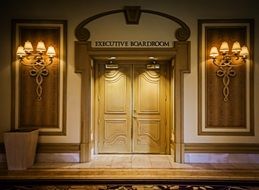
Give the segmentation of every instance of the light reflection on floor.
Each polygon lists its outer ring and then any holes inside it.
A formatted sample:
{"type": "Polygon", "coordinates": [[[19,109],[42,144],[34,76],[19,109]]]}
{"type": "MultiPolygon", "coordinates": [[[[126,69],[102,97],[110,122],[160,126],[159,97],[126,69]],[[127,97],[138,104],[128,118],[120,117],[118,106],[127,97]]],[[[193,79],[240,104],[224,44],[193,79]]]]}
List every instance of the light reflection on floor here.
{"type": "Polygon", "coordinates": [[[129,155],[116,155],[108,154],[100,155],[102,154],[93,156],[92,161],[85,163],[35,163],[32,169],[56,168],[77,168],[88,169],[86,168],[92,169],[96,168],[101,169],[110,169],[108,168],[114,169],[118,168],[129,169],[200,169],[198,170],[207,169],[224,169],[228,170],[237,169],[251,169],[251,170],[255,169],[259,170],[259,164],[242,164],[232,163],[234,164],[226,163],[228,164],[207,163],[183,164],[174,162],[171,155],[149,155],[147,154],[143,155],[139,154],[133,155],[135,154],[129,155]]]}

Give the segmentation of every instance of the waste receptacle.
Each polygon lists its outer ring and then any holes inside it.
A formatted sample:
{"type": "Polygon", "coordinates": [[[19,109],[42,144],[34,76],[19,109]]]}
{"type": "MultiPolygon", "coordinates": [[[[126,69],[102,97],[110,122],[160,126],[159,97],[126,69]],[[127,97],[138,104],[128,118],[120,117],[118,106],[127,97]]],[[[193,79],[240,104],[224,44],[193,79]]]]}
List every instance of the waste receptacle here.
{"type": "Polygon", "coordinates": [[[4,134],[4,140],[6,155],[8,170],[24,170],[32,166],[34,163],[35,158],[38,139],[39,131],[38,129],[18,129],[18,130],[6,132],[4,134]]]}

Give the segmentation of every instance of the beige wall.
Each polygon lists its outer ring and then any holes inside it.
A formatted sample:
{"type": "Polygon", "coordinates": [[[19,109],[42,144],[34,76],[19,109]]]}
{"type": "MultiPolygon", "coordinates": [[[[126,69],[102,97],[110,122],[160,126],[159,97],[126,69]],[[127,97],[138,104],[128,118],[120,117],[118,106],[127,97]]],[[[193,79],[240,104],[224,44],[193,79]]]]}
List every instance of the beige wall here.
{"type": "MultiPolygon", "coordinates": [[[[37,1],[27,0],[21,1],[9,0],[7,5],[2,5],[0,9],[2,14],[0,33],[1,50],[0,53],[0,143],[3,139],[2,132],[6,131],[10,129],[11,115],[11,19],[64,19],[68,21],[67,52],[67,136],[41,136],[39,141],[51,143],[80,143],[80,74],[74,73],[74,40],[75,42],[74,30],[79,23],[83,20],[98,13],[110,10],[119,9],[126,5],[139,5],[144,9],[154,10],[172,15],[184,21],[191,29],[191,36],[189,40],[191,41],[191,73],[185,75],[184,80],[185,89],[184,106],[184,120],[185,142],[189,143],[202,142],[229,142],[233,143],[248,142],[254,142],[259,143],[259,118],[256,117],[259,113],[259,102],[257,98],[259,95],[259,37],[259,29],[257,26],[259,23],[259,16],[257,12],[259,7],[255,5],[256,1],[249,0],[245,2],[240,0],[222,0],[214,1],[218,4],[205,0],[165,0],[161,1],[153,0],[131,0],[127,1],[115,0],[69,0],[37,1]],[[256,136],[252,137],[226,137],[218,136],[214,137],[204,136],[197,136],[198,110],[197,56],[198,52],[197,37],[197,19],[215,19],[218,18],[255,18],[255,82],[254,87],[255,87],[255,128],[256,136]]],[[[131,39],[140,40],[174,40],[174,26],[170,21],[154,16],[142,15],[139,26],[131,25],[126,25],[122,13],[118,16],[114,15],[100,19],[93,23],[89,24],[89,30],[92,31],[91,40],[127,40],[131,39]]]]}

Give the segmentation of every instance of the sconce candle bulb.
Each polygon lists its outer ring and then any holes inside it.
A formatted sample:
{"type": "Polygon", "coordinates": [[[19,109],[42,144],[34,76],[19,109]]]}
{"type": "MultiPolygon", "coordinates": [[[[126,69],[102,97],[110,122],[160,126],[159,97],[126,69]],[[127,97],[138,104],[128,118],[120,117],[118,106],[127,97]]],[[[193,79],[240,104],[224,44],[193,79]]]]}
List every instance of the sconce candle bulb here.
{"type": "Polygon", "coordinates": [[[36,50],[41,53],[47,50],[46,49],[44,42],[40,41],[39,41],[37,45],[36,50]]]}
{"type": "Polygon", "coordinates": [[[223,42],[222,43],[220,47],[220,52],[225,53],[227,53],[229,51],[229,47],[227,42],[225,41],[223,42]]]}
{"type": "Polygon", "coordinates": [[[20,46],[17,48],[17,52],[16,53],[19,58],[21,58],[25,56],[26,54],[26,53],[23,46],[20,46]]]}
{"type": "Polygon", "coordinates": [[[54,57],[56,54],[55,50],[53,46],[49,46],[47,51],[46,54],[50,57],[54,57]]]}
{"type": "Polygon", "coordinates": [[[241,47],[239,42],[235,41],[237,42],[233,43],[232,50],[232,52],[236,54],[240,52],[241,51],[241,47]]]}
{"type": "Polygon", "coordinates": [[[245,46],[243,46],[240,53],[240,56],[242,56],[242,58],[247,58],[247,57],[249,54],[248,48],[245,46]]]}
{"type": "Polygon", "coordinates": [[[37,44],[36,51],[37,52],[33,53],[33,47],[31,42],[30,41],[26,41],[24,45],[25,46],[20,46],[17,48],[16,55],[17,55],[19,59],[19,63],[32,68],[29,70],[30,76],[35,77],[35,81],[37,85],[36,89],[37,97],[38,100],[41,100],[42,96],[42,91],[43,91],[42,87],[43,77],[44,77],[48,76],[49,70],[48,72],[47,66],[48,66],[53,63],[53,59],[56,54],[55,50],[53,46],[49,46],[45,56],[43,53],[47,50],[43,41],[39,41],[37,44]],[[46,59],[46,55],[48,58],[50,59],[46,59]],[[26,57],[26,62],[24,59],[26,57]]]}
{"type": "Polygon", "coordinates": [[[30,41],[26,41],[24,45],[24,50],[29,53],[33,51],[33,47],[31,42],[30,41]]]}
{"type": "Polygon", "coordinates": [[[215,46],[211,48],[210,52],[210,56],[214,58],[218,56],[219,54],[217,47],[215,47],[215,46]]]}
{"type": "Polygon", "coordinates": [[[218,77],[222,77],[223,85],[224,85],[223,90],[224,101],[226,102],[228,101],[229,91],[230,77],[235,77],[236,75],[236,70],[234,70],[234,67],[239,65],[237,64],[233,64],[233,61],[242,58],[242,62],[240,63],[246,63],[246,60],[249,54],[248,48],[245,46],[241,47],[239,42],[234,42],[231,51],[229,51],[229,47],[227,42],[225,40],[221,45],[219,51],[219,53],[217,47],[213,46],[210,51],[210,56],[212,59],[212,63],[218,67],[218,71],[217,69],[216,74],[218,77]]]}

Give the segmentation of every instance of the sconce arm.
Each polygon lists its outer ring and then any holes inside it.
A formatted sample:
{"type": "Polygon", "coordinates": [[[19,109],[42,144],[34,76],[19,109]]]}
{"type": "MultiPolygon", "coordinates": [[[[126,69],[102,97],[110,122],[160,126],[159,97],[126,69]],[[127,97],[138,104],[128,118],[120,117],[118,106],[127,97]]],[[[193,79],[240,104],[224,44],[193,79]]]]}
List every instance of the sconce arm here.
{"type": "Polygon", "coordinates": [[[30,66],[31,68],[29,71],[29,73],[31,77],[35,77],[35,81],[37,85],[36,89],[37,99],[40,101],[42,97],[43,88],[42,90],[43,77],[44,77],[48,76],[49,72],[47,68],[47,67],[53,63],[54,56],[49,56],[46,59],[42,52],[38,52],[34,54],[30,53],[27,52],[27,54],[23,56],[19,56],[18,59],[19,59],[19,63],[25,66],[30,66]],[[26,59],[27,61],[24,60],[26,59]]]}
{"type": "Polygon", "coordinates": [[[212,60],[212,62],[215,66],[220,67],[220,65],[221,64],[217,63],[216,57],[213,57],[212,60]]]}

